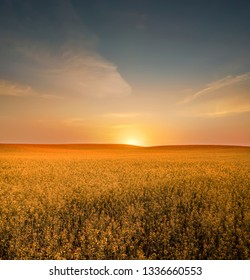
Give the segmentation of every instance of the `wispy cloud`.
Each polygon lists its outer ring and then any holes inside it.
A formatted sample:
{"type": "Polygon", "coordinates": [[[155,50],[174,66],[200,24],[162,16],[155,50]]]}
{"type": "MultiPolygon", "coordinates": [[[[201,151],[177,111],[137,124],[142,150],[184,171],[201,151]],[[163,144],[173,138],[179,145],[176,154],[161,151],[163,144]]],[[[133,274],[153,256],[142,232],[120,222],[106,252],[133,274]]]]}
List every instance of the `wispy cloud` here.
{"type": "Polygon", "coordinates": [[[228,76],[224,78],[209,84],[201,90],[197,92],[192,94],[182,102],[182,109],[186,115],[197,117],[223,117],[228,116],[234,114],[240,114],[250,112],[250,73],[246,73],[241,75],[235,76],[228,76]]]}
{"type": "MultiPolygon", "coordinates": [[[[28,17],[19,21],[16,19],[14,11],[10,20],[12,24],[17,26],[17,30],[12,28],[1,33],[0,41],[1,45],[0,56],[2,72],[7,80],[23,84],[24,88],[16,85],[16,89],[9,90],[9,95],[17,96],[28,95],[33,91],[45,98],[54,98],[57,96],[65,96],[69,97],[75,95],[97,97],[116,97],[129,95],[132,89],[122,76],[113,62],[107,60],[96,50],[95,45],[96,36],[90,32],[78,15],[70,1],[53,1],[52,10],[48,18],[36,19],[33,18],[32,22],[35,26],[35,28],[27,24],[30,14],[25,15],[28,17]],[[5,73],[4,64],[8,66],[11,70],[5,73]],[[38,30],[42,35],[34,34],[34,30],[38,30]]],[[[34,8],[37,6],[32,4],[30,8],[33,14],[39,12],[34,8]]],[[[4,88],[12,86],[3,85],[4,88]]],[[[2,89],[1,92],[7,92],[2,89]]]]}
{"type": "Polygon", "coordinates": [[[250,81],[250,73],[246,73],[241,75],[235,76],[231,76],[231,75],[219,80],[209,84],[198,92],[194,93],[183,100],[182,103],[187,103],[196,99],[207,94],[211,93],[224,88],[232,86],[238,84],[248,81],[250,81]]]}
{"type": "Polygon", "coordinates": [[[0,96],[4,96],[23,97],[28,97],[32,96],[33,97],[37,97],[47,99],[62,99],[63,97],[58,95],[46,93],[40,90],[40,91],[35,90],[32,86],[18,83],[16,82],[4,80],[0,80],[0,96]]]}
{"type": "Polygon", "coordinates": [[[26,85],[22,85],[17,83],[4,80],[0,80],[0,95],[7,96],[15,96],[19,97],[26,96],[36,96],[37,94],[32,88],[32,87],[26,85]]]}
{"type": "Polygon", "coordinates": [[[22,86],[15,83],[1,82],[1,95],[6,94],[15,96],[30,95],[35,92],[46,98],[54,98],[59,95],[65,96],[79,95],[95,97],[110,97],[125,96],[131,94],[131,87],[122,77],[117,68],[114,64],[108,61],[95,51],[80,49],[73,44],[68,44],[62,47],[55,52],[51,51],[46,45],[42,47],[34,44],[22,42],[18,47],[14,49],[15,53],[25,62],[22,66],[26,79],[31,85],[22,86]],[[8,91],[4,90],[8,87],[8,91]]]}
{"type": "Polygon", "coordinates": [[[48,94],[44,93],[46,94],[40,94],[39,97],[50,100],[55,100],[64,99],[64,97],[57,95],[52,94],[48,94]]]}
{"type": "Polygon", "coordinates": [[[227,108],[227,110],[219,110],[211,112],[195,113],[194,115],[196,116],[212,118],[223,117],[238,114],[250,112],[250,104],[246,104],[245,106],[233,108],[227,108]]]}

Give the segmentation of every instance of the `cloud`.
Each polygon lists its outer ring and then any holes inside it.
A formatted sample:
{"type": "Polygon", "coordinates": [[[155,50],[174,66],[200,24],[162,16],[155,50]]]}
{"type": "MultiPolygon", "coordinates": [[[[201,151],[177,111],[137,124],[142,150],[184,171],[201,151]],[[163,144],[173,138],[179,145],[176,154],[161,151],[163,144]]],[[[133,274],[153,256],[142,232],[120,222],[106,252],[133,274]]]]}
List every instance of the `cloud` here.
{"type": "Polygon", "coordinates": [[[193,114],[196,116],[212,118],[223,117],[231,115],[239,114],[243,113],[247,113],[250,112],[250,104],[247,104],[244,106],[233,108],[227,108],[227,110],[221,110],[209,112],[197,113],[193,114]]]}
{"type": "Polygon", "coordinates": [[[37,94],[32,88],[32,87],[26,85],[22,85],[17,83],[4,80],[0,80],[0,95],[7,96],[16,96],[20,97],[25,96],[36,96],[37,94]]]}
{"type": "Polygon", "coordinates": [[[0,96],[4,96],[23,97],[30,97],[30,96],[53,100],[51,99],[62,99],[63,97],[58,95],[52,94],[43,93],[42,91],[37,91],[29,85],[26,85],[15,82],[4,80],[0,80],[0,96]]]}
{"type": "Polygon", "coordinates": [[[231,75],[224,78],[216,81],[207,85],[206,87],[199,91],[189,96],[185,99],[181,102],[183,103],[186,103],[194,100],[200,97],[213,92],[217,91],[226,87],[234,86],[234,85],[242,83],[248,81],[250,81],[250,73],[246,73],[241,75],[235,76],[231,76],[231,75]]]}
{"type": "Polygon", "coordinates": [[[23,71],[22,75],[27,85],[23,86],[7,83],[9,82],[2,83],[1,89],[2,95],[6,92],[5,94],[16,96],[26,95],[30,95],[35,92],[39,94],[43,97],[53,98],[59,95],[65,96],[71,96],[78,95],[96,97],[114,97],[125,96],[131,94],[131,86],[123,79],[116,66],[102,57],[101,55],[94,51],[79,48],[73,44],[66,44],[55,51],[50,50],[48,46],[40,46],[33,44],[33,47],[30,42],[21,42],[15,49],[16,55],[23,61],[21,66],[23,71]],[[8,91],[3,90],[7,87],[8,91]]]}
{"type": "Polygon", "coordinates": [[[89,31],[83,20],[74,8],[70,1],[53,1],[49,13],[40,14],[39,8],[46,8],[30,1],[28,6],[19,4],[22,11],[16,15],[14,10],[8,13],[10,18],[5,19],[5,29],[0,26],[1,35],[0,42],[0,58],[1,62],[0,69],[6,79],[25,86],[22,90],[20,86],[15,90],[9,91],[13,96],[30,94],[32,90],[44,98],[54,98],[57,96],[65,96],[69,97],[75,95],[97,97],[116,97],[129,95],[131,92],[131,87],[119,72],[117,66],[103,57],[95,48],[97,37],[89,31]]]}
{"type": "Polygon", "coordinates": [[[228,116],[234,114],[240,114],[250,112],[250,73],[246,73],[241,75],[235,76],[228,76],[222,79],[215,82],[209,84],[201,90],[191,95],[182,102],[182,108],[186,115],[198,117],[223,117],[228,116]]]}
{"type": "Polygon", "coordinates": [[[39,95],[40,97],[45,99],[52,100],[56,100],[63,99],[63,97],[58,95],[48,94],[43,94],[39,95]]]}

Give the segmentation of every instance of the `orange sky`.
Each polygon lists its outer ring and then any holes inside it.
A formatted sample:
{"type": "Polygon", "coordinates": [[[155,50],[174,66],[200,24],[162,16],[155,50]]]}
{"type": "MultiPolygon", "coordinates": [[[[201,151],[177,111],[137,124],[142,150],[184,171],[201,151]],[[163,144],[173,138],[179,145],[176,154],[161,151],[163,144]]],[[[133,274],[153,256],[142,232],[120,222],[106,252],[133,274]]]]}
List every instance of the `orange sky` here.
{"type": "Polygon", "coordinates": [[[250,128],[249,113],[244,103],[237,104],[237,98],[229,97],[216,101],[212,99],[204,101],[208,96],[204,95],[190,101],[169,100],[163,93],[157,93],[153,96],[145,97],[136,91],[126,96],[98,97],[71,97],[66,95],[61,98],[44,98],[40,96],[1,96],[4,106],[1,111],[0,124],[1,129],[0,142],[29,143],[126,143],[142,145],[183,144],[225,144],[250,145],[250,128]]]}

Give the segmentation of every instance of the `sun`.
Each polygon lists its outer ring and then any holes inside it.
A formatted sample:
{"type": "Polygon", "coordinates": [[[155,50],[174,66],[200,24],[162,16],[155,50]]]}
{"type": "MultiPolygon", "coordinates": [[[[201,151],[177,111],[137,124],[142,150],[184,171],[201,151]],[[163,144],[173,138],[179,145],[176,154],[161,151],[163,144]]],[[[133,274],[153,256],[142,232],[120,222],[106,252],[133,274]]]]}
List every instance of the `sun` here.
{"type": "Polygon", "coordinates": [[[120,134],[117,142],[128,145],[136,146],[140,146],[142,147],[146,146],[145,141],[145,134],[137,129],[137,130],[130,128],[132,129],[128,129],[121,132],[121,134],[120,134]]]}
{"type": "Polygon", "coordinates": [[[128,141],[124,142],[129,145],[131,145],[140,146],[141,144],[139,140],[134,138],[130,138],[126,140],[128,141]]]}

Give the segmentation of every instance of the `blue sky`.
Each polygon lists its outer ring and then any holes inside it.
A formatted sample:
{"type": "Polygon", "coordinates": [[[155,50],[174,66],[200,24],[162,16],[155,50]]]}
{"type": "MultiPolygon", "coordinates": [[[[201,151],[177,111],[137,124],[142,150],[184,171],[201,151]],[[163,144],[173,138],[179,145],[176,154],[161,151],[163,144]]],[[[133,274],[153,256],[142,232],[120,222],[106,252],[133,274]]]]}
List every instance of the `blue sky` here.
{"type": "Polygon", "coordinates": [[[32,1],[2,0],[0,6],[0,124],[3,128],[0,137],[0,142],[33,142],[37,143],[78,142],[114,142],[125,143],[132,139],[139,144],[151,145],[164,144],[227,144],[250,145],[250,127],[250,38],[249,34],[250,20],[250,5],[248,1],[210,1],[194,0],[186,1],[138,0],[130,1],[72,0],[32,1]]]}

